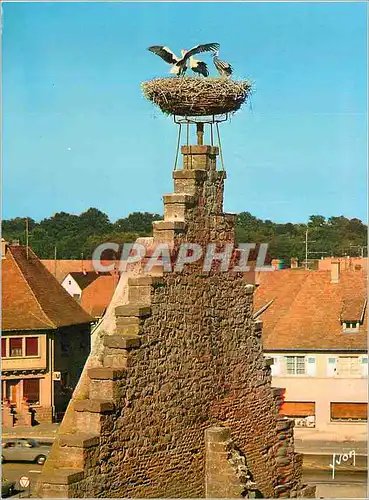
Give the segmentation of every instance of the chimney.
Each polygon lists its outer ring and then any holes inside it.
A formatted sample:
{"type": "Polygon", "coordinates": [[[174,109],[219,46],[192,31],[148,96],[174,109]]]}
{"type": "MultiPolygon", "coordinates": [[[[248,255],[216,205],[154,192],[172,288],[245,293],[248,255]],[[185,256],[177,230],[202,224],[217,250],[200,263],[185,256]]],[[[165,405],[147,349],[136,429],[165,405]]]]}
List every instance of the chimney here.
{"type": "Polygon", "coordinates": [[[6,258],[6,251],[8,244],[8,243],[3,237],[1,240],[1,258],[4,259],[6,258]]]}
{"type": "Polygon", "coordinates": [[[340,273],[340,262],[338,261],[332,261],[331,264],[331,283],[339,283],[340,273]]]}

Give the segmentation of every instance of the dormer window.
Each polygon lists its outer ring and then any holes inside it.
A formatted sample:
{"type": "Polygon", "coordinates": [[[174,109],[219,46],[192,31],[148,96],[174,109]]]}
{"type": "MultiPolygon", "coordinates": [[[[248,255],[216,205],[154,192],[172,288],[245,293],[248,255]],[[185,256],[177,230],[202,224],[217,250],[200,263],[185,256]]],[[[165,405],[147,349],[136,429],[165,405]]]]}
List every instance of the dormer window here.
{"type": "Polygon", "coordinates": [[[360,327],[360,322],[358,321],[346,321],[342,323],[344,333],[351,333],[358,332],[360,327]]]}

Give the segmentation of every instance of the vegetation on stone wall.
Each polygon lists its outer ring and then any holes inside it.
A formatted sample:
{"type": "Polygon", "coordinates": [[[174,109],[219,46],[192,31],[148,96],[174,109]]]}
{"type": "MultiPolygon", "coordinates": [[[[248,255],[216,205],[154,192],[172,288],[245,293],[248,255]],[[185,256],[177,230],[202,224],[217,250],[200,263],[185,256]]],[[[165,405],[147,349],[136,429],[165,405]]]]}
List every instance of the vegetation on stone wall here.
{"type": "MultiPolygon", "coordinates": [[[[269,256],[288,260],[292,257],[305,258],[305,236],[308,228],[309,253],[309,258],[318,258],[322,256],[367,255],[367,226],[357,218],[349,219],[342,216],[326,218],[320,215],[310,215],[308,223],[289,223],[279,224],[272,221],[259,219],[248,212],[240,212],[237,217],[236,238],[238,242],[251,243],[269,243],[269,256]]],[[[71,259],[90,258],[94,249],[101,243],[111,241],[119,243],[132,242],[138,237],[151,235],[153,221],[162,219],[162,215],[145,212],[135,212],[112,223],[106,214],[95,208],[91,208],[79,215],[60,212],[39,222],[28,217],[29,237],[29,244],[40,258],[54,258],[56,247],[57,259],[71,259]]],[[[16,218],[2,221],[2,236],[8,241],[18,240],[22,244],[26,243],[25,226],[26,218],[16,218]]]]}

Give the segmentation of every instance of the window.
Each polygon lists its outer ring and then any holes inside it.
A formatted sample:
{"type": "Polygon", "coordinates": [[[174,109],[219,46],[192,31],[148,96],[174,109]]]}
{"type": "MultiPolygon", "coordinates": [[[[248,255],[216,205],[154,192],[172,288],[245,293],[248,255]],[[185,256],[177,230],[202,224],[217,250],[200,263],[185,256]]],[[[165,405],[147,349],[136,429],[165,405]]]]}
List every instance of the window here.
{"type": "Polygon", "coordinates": [[[352,321],[348,321],[350,322],[344,322],[343,325],[343,332],[348,333],[353,333],[359,331],[360,323],[361,322],[352,321]]]}
{"type": "Polygon", "coordinates": [[[286,356],[286,362],[287,374],[292,375],[304,375],[305,373],[305,357],[303,356],[286,356]]]}
{"type": "Polygon", "coordinates": [[[24,379],[23,382],[23,397],[25,397],[26,398],[28,403],[33,404],[39,404],[40,394],[40,379],[24,379]]]}
{"type": "Polygon", "coordinates": [[[362,403],[332,402],[331,404],[330,402],[331,421],[367,421],[367,403],[362,403]]]}
{"type": "Polygon", "coordinates": [[[6,347],[7,341],[6,343],[6,338],[2,337],[1,340],[1,355],[2,357],[6,357],[6,347]]]}
{"type": "Polygon", "coordinates": [[[2,357],[32,357],[40,355],[39,350],[39,337],[33,336],[35,337],[2,337],[1,342],[2,340],[1,349],[2,353],[2,357]]]}
{"type": "Polygon", "coordinates": [[[11,338],[9,339],[10,351],[10,357],[21,357],[22,355],[22,338],[11,338]]]}
{"type": "Polygon", "coordinates": [[[337,363],[337,367],[336,372],[338,377],[361,377],[361,369],[359,356],[338,356],[337,363]]]}
{"type": "Polygon", "coordinates": [[[26,356],[38,356],[39,352],[38,351],[38,337],[26,337],[25,340],[25,346],[26,356]]]}

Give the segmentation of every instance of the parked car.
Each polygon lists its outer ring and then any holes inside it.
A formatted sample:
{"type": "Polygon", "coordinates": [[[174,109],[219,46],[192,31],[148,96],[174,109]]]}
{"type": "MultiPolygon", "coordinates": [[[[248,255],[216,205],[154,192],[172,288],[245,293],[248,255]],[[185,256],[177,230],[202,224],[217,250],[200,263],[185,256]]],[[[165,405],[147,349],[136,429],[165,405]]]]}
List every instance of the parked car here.
{"type": "Polygon", "coordinates": [[[8,496],[12,496],[15,490],[15,482],[7,480],[6,478],[2,478],[1,487],[1,496],[3,497],[8,496]]]}
{"type": "Polygon", "coordinates": [[[41,444],[32,439],[20,438],[14,439],[4,439],[2,443],[2,452],[1,459],[2,463],[6,461],[26,461],[35,462],[40,465],[44,464],[51,448],[49,446],[41,444]]]}

